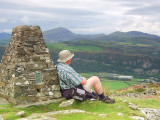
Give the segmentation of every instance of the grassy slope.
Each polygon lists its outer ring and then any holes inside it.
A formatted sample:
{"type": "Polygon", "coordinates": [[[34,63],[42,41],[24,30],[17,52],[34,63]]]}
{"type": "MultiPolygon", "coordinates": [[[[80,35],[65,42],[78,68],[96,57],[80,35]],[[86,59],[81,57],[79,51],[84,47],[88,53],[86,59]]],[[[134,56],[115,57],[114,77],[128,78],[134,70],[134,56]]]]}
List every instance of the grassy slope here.
{"type": "Polygon", "coordinates": [[[158,54],[160,51],[160,45],[159,43],[155,44],[150,44],[143,42],[142,43],[138,41],[126,40],[128,41],[121,42],[123,41],[118,42],[112,41],[114,42],[109,41],[111,42],[93,41],[85,41],[71,42],[67,42],[52,44],[47,44],[47,47],[49,47],[49,49],[60,49],[58,50],[68,49],[72,51],[73,52],[83,51],[86,52],[93,52],[100,51],[98,52],[107,51],[118,52],[122,53],[135,54],[150,55],[148,56],[160,57],[160,55],[158,54]]]}
{"type": "MultiPolygon", "coordinates": [[[[57,120],[73,120],[71,119],[77,120],[81,120],[82,118],[85,120],[91,120],[89,119],[96,120],[106,120],[104,119],[111,120],[119,120],[120,117],[123,120],[130,120],[130,118],[129,116],[137,115],[144,116],[137,111],[135,111],[131,110],[128,106],[129,101],[139,106],[140,107],[146,107],[155,108],[159,109],[160,101],[160,100],[156,99],[127,99],[127,100],[128,102],[126,103],[122,102],[127,98],[122,99],[116,98],[116,103],[114,104],[107,104],[97,101],[92,102],[88,101],[84,102],[75,102],[73,106],[71,107],[64,108],[60,108],[59,109],[58,104],[52,104],[44,106],[37,106],[39,107],[33,106],[24,109],[22,108],[17,108],[11,105],[4,106],[0,106],[0,114],[7,120],[13,120],[18,118],[15,114],[20,111],[24,110],[26,113],[26,117],[32,114],[33,113],[42,113],[46,112],[53,111],[68,109],[79,109],[94,113],[97,113],[95,114],[85,114],[79,113],[77,114],[57,115],[53,116],[59,119],[57,120]],[[107,114],[106,116],[100,117],[99,118],[98,114],[107,114]],[[123,113],[124,115],[125,116],[120,116],[116,115],[119,113],[123,113]],[[120,106],[121,109],[117,108],[120,106]]],[[[124,88],[130,86],[124,82],[118,81],[102,81],[102,83],[105,93],[108,89],[112,90],[115,90],[124,88]]],[[[100,76],[99,75],[103,73],[92,73],[88,74],[84,73],[81,73],[81,75],[88,78],[94,75],[100,76]]],[[[133,81],[135,82],[140,79],[134,79],[133,81]]]]}
{"type": "Polygon", "coordinates": [[[55,44],[47,44],[47,47],[50,49],[61,49],[62,50],[67,49],[73,52],[81,51],[90,52],[103,51],[103,48],[99,47],[92,46],[90,45],[76,46],[72,46],[62,43],[59,43],[55,44]]]}
{"type": "MultiPolygon", "coordinates": [[[[91,113],[87,113],[83,114],[84,113],[66,114],[61,114],[53,116],[59,120],[106,120],[131,120],[130,116],[144,116],[137,110],[133,110],[128,107],[128,103],[132,102],[134,104],[141,108],[151,108],[160,109],[160,99],[156,98],[140,99],[131,99],[127,98],[123,97],[125,98],[114,98],[116,99],[116,103],[114,104],[107,104],[97,101],[91,101],[79,102],[75,102],[73,106],[65,108],[60,108],[57,106],[61,103],[55,104],[55,103],[47,105],[36,106],[32,106],[27,108],[18,108],[12,105],[13,104],[5,105],[0,105],[0,113],[5,119],[6,120],[14,120],[20,117],[15,116],[15,114],[20,111],[24,111],[26,112],[25,117],[29,116],[34,113],[43,113],[51,111],[67,110],[72,109],[77,109],[84,110],[91,113]],[[123,113],[124,115],[125,116],[120,116],[116,115],[119,113],[123,113]],[[98,115],[101,114],[106,114],[105,116],[99,117],[98,115]],[[123,102],[123,101],[127,101],[128,102],[123,102]],[[94,114],[90,114],[92,113],[96,113],[94,114]]],[[[118,81],[102,81],[103,89],[104,87],[104,92],[107,92],[108,94],[108,90],[111,93],[115,91],[116,90],[124,88],[129,86],[126,82],[118,81]]],[[[81,73],[81,75],[88,78],[94,75],[100,76],[102,73],[92,73],[88,74],[84,73],[81,73]]],[[[129,83],[134,83],[138,80],[140,79],[134,79],[129,83]]]]}
{"type": "Polygon", "coordinates": [[[76,114],[63,114],[55,115],[54,117],[58,118],[58,120],[83,120],[91,120],[89,119],[96,120],[121,120],[131,120],[130,117],[131,116],[140,115],[138,116],[142,116],[144,115],[140,114],[138,110],[133,110],[128,107],[128,103],[131,102],[135,104],[140,107],[145,108],[151,108],[160,109],[160,100],[158,99],[129,99],[125,98],[119,99],[121,98],[114,98],[116,99],[116,103],[114,104],[108,104],[97,101],[91,101],[79,102],[75,102],[73,106],[65,108],[60,108],[58,107],[59,103],[57,104],[53,103],[53,104],[37,106],[33,106],[26,108],[20,108],[14,107],[12,104],[0,106],[0,113],[5,119],[6,120],[14,120],[20,117],[15,116],[15,114],[20,111],[24,111],[26,112],[25,117],[29,116],[34,113],[43,113],[51,111],[65,110],[74,109],[79,109],[84,110],[88,112],[94,113],[96,114],[90,114],[88,113],[84,114],[80,113],[76,114]],[[100,114],[108,114],[105,116],[101,117],[97,116],[100,114]],[[123,113],[124,115],[125,116],[120,116],[116,115],[119,113],[123,113]],[[122,102],[125,100],[127,100],[127,102],[122,102]]]}

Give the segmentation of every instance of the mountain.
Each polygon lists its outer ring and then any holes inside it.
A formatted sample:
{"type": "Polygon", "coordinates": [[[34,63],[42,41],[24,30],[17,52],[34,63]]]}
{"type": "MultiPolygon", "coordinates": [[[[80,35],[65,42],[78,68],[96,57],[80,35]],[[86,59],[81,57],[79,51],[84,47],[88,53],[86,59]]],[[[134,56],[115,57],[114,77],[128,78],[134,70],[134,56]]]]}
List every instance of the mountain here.
{"type": "Polygon", "coordinates": [[[88,35],[82,35],[73,33],[69,30],[65,28],[61,27],[60,27],[58,28],[57,28],[46,31],[43,32],[44,40],[45,38],[46,42],[50,43],[54,43],[66,41],[74,41],[85,40],[89,40],[97,38],[98,38],[106,35],[104,34],[88,35]]]}
{"type": "Polygon", "coordinates": [[[115,42],[127,42],[135,44],[139,43],[139,44],[143,43],[150,44],[155,44],[160,43],[160,38],[159,36],[150,34],[137,31],[123,32],[117,31],[112,33],[108,35],[103,34],[85,35],[76,34],[65,28],[61,27],[57,28],[43,32],[44,38],[45,39],[47,43],[56,43],[66,41],[89,41],[98,41],[115,42]]]}
{"type": "Polygon", "coordinates": [[[7,33],[3,33],[5,32],[1,33],[0,34],[0,40],[3,39],[10,39],[11,38],[11,34],[7,33]]]}
{"type": "Polygon", "coordinates": [[[159,38],[159,36],[150,34],[137,31],[123,32],[117,31],[108,35],[109,36],[116,37],[114,36],[128,37],[146,37],[155,38],[159,38]]]}
{"type": "Polygon", "coordinates": [[[7,45],[9,42],[11,38],[11,34],[7,33],[0,33],[0,45],[7,45]]]}
{"type": "Polygon", "coordinates": [[[68,41],[75,38],[79,36],[79,35],[73,33],[67,29],[62,27],[57,28],[46,31],[44,31],[43,34],[45,40],[50,43],[55,43],[64,41],[68,41]]]}
{"type": "MultiPolygon", "coordinates": [[[[84,35],[76,34],[67,29],[63,27],[58,27],[60,28],[57,28],[46,31],[43,32],[43,36],[46,42],[49,43],[56,43],[66,41],[89,41],[98,41],[115,42],[125,42],[134,43],[138,44],[137,43],[141,44],[142,43],[151,44],[155,44],[160,43],[160,38],[159,36],[150,34],[137,31],[123,32],[117,31],[107,35],[103,34],[84,35]]],[[[8,44],[11,37],[11,34],[5,33],[0,33],[0,43],[1,45],[5,45],[8,44]]]]}

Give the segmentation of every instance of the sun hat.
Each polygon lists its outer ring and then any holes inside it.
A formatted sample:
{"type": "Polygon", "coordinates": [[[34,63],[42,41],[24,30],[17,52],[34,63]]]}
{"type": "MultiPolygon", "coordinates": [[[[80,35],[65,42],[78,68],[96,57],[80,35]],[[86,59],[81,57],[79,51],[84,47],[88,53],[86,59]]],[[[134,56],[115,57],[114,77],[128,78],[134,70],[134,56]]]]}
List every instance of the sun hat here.
{"type": "Polygon", "coordinates": [[[74,56],[74,54],[70,54],[72,53],[68,50],[64,50],[60,52],[59,55],[59,60],[58,58],[57,62],[61,62],[64,63],[69,60],[74,56]]]}

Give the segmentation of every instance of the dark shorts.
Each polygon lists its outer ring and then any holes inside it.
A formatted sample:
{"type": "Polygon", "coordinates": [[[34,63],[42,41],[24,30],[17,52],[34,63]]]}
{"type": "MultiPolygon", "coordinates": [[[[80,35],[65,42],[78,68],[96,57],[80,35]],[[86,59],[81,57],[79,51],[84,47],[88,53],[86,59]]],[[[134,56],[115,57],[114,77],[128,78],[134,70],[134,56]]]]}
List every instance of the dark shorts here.
{"type": "MultiPolygon", "coordinates": [[[[64,98],[68,99],[72,99],[72,97],[73,97],[71,93],[73,88],[69,89],[66,89],[62,90],[61,88],[60,92],[61,90],[61,94],[64,98]]],[[[86,98],[90,99],[95,97],[94,96],[93,94],[88,92],[85,90],[86,98]]],[[[82,85],[80,85],[76,86],[76,87],[84,90],[82,85]]]]}

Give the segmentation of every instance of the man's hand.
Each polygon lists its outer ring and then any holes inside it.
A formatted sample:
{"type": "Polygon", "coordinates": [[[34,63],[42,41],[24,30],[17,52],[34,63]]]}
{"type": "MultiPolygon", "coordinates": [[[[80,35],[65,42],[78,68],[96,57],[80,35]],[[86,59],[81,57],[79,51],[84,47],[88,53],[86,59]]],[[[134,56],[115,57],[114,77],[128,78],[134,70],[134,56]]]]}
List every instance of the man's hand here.
{"type": "Polygon", "coordinates": [[[82,85],[86,84],[87,81],[85,77],[83,77],[83,80],[79,83],[82,85]]]}

